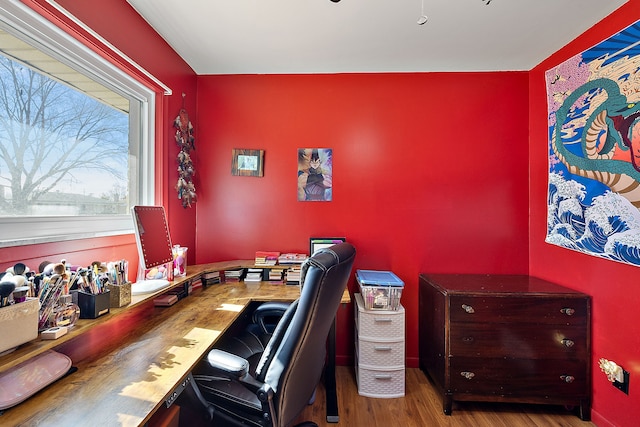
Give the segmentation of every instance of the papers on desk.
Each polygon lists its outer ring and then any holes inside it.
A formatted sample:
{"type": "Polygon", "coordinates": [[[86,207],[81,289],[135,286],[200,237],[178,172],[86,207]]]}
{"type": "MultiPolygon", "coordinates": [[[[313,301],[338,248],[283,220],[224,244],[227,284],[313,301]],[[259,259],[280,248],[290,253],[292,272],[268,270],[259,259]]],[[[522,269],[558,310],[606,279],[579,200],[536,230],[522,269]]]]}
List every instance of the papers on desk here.
{"type": "Polygon", "coordinates": [[[246,275],[244,279],[245,282],[261,282],[263,277],[263,271],[262,269],[254,268],[249,268],[246,275]]]}
{"type": "Polygon", "coordinates": [[[131,291],[132,295],[136,295],[143,294],[152,293],[165,288],[169,286],[170,282],[164,279],[152,279],[150,280],[142,280],[132,284],[132,288],[131,291]]]}

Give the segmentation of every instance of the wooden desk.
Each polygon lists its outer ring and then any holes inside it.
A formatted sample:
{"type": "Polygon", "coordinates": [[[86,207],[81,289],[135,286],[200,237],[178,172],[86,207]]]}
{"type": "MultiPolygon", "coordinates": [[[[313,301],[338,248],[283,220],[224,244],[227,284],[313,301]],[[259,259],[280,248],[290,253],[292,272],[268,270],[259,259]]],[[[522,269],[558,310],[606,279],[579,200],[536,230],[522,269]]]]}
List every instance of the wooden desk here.
{"type": "MultiPolygon", "coordinates": [[[[299,287],[266,283],[247,284],[241,283],[215,284],[197,292],[167,308],[153,308],[152,299],[156,294],[134,296],[131,306],[116,310],[98,319],[80,322],[65,341],[84,338],[79,335],[105,322],[127,320],[127,312],[137,312],[138,325],[123,335],[114,348],[73,363],[79,370],[49,386],[42,392],[13,408],[8,409],[0,418],[1,425],[29,425],[52,426],[66,425],[135,426],[144,425],[165,400],[186,377],[195,365],[212,347],[219,335],[227,329],[251,301],[291,301],[299,297],[299,287]]],[[[0,359],[0,369],[5,370],[47,349],[56,347],[38,339],[0,359]]],[[[175,285],[199,278],[203,273],[228,268],[242,262],[230,262],[195,266],[189,269],[188,276],[174,281],[175,285]]],[[[344,290],[343,302],[350,302],[348,291],[344,290]]],[[[59,340],[53,344],[61,345],[59,340]]]]}

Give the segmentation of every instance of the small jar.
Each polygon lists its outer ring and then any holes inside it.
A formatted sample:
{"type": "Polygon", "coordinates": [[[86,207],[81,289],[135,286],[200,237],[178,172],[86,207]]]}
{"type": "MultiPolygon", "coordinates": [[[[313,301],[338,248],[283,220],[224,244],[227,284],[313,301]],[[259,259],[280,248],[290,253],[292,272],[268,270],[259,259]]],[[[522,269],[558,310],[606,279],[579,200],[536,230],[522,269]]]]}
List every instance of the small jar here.
{"type": "Polygon", "coordinates": [[[26,301],[27,296],[30,288],[29,286],[22,286],[20,287],[16,287],[12,294],[14,303],[20,303],[26,301]]]}

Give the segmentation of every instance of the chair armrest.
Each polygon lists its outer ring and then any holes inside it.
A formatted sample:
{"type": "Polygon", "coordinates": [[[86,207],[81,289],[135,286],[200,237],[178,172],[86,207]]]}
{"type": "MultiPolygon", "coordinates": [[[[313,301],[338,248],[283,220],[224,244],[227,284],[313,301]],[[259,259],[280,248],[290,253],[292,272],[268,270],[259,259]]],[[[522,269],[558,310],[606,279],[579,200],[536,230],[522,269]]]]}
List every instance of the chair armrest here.
{"type": "Polygon", "coordinates": [[[258,399],[265,414],[270,414],[274,417],[275,411],[273,405],[273,400],[274,392],[272,387],[268,384],[258,381],[249,374],[249,363],[246,359],[228,352],[218,349],[212,349],[207,356],[208,372],[204,374],[189,374],[191,386],[186,393],[188,402],[195,402],[203,407],[206,412],[208,421],[214,420],[216,413],[216,409],[214,405],[207,401],[202,392],[200,387],[208,388],[217,382],[237,381],[245,386],[249,392],[254,393],[258,399]]]}
{"type": "Polygon", "coordinates": [[[207,356],[207,361],[211,370],[207,375],[197,375],[200,380],[223,377],[238,381],[246,386],[255,393],[262,389],[266,392],[270,387],[249,375],[249,363],[246,359],[225,351],[218,349],[212,349],[207,356]]]}
{"type": "Polygon", "coordinates": [[[247,375],[249,370],[249,363],[246,359],[219,349],[212,349],[208,354],[207,361],[211,368],[217,371],[217,373],[222,374],[239,379],[247,375]]]}

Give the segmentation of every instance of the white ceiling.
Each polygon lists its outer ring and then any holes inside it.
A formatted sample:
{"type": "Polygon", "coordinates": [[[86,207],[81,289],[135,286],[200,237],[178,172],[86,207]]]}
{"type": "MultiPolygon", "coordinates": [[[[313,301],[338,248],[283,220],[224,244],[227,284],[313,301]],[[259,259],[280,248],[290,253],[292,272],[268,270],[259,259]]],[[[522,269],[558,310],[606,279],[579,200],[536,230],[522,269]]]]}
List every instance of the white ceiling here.
{"type": "Polygon", "coordinates": [[[487,5],[485,0],[424,0],[424,12],[429,18],[425,25],[416,24],[422,13],[422,0],[342,0],[337,3],[327,0],[127,0],[198,74],[265,74],[369,72],[400,72],[529,70],[623,4],[627,0],[493,0],[487,5]]]}

